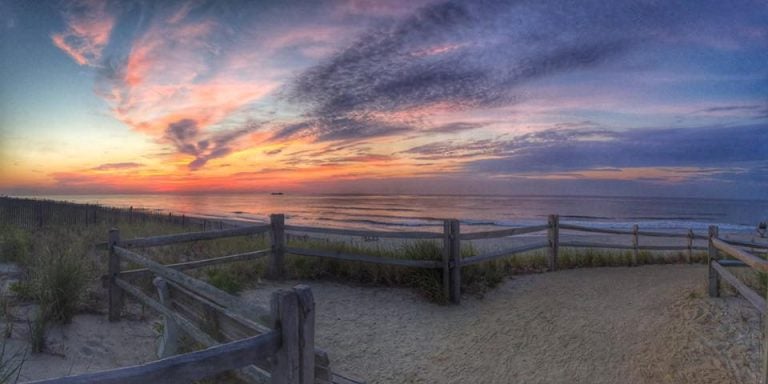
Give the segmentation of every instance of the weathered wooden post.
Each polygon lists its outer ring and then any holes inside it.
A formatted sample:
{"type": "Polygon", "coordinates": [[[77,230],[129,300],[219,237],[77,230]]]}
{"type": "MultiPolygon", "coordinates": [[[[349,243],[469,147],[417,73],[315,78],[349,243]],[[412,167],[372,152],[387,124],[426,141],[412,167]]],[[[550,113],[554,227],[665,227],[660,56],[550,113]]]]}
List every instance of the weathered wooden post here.
{"type": "Polygon", "coordinates": [[[635,266],[638,264],[639,254],[639,227],[636,223],[632,227],[632,256],[631,265],[635,266]]]}
{"type": "Polygon", "coordinates": [[[280,349],[271,357],[271,384],[301,384],[301,354],[299,346],[301,341],[300,336],[300,315],[298,295],[294,291],[279,290],[272,293],[271,305],[272,328],[278,331],[282,340],[280,349]]]}
{"type": "Polygon", "coordinates": [[[456,219],[450,219],[451,261],[450,279],[451,283],[450,298],[451,303],[460,304],[461,294],[461,255],[460,232],[460,222],[456,219]]]}
{"type": "MultiPolygon", "coordinates": [[[[171,317],[163,315],[163,334],[158,345],[157,354],[158,358],[163,358],[175,355],[178,353],[178,342],[179,336],[178,325],[175,320],[171,317]]],[[[159,277],[157,277],[152,281],[157,290],[160,303],[169,309],[172,309],[171,299],[168,286],[165,280],[159,277]]]]}
{"type": "Polygon", "coordinates": [[[687,260],[686,260],[688,264],[692,263],[693,259],[693,245],[695,236],[693,230],[689,228],[687,235],[687,252],[686,256],[687,260]]]}
{"type": "Polygon", "coordinates": [[[451,296],[451,256],[452,250],[451,227],[451,220],[443,220],[443,239],[442,262],[443,263],[442,274],[443,296],[445,300],[449,300],[451,296]]]}
{"type": "Polygon", "coordinates": [[[297,294],[299,306],[299,329],[300,369],[301,373],[300,378],[300,384],[314,384],[315,378],[315,345],[314,341],[315,335],[315,302],[310,287],[306,285],[297,285],[292,290],[297,294]]]}
{"type": "Polygon", "coordinates": [[[269,262],[268,273],[271,279],[282,279],[284,275],[285,230],[284,214],[273,214],[270,216],[271,232],[271,251],[269,262]]]}
{"type": "Polygon", "coordinates": [[[718,238],[719,234],[719,230],[717,226],[709,226],[708,258],[708,288],[710,297],[719,297],[720,279],[719,273],[712,267],[712,263],[717,262],[718,256],[718,251],[713,244],[713,240],[718,238]]]}
{"type": "Polygon", "coordinates": [[[556,271],[558,267],[559,234],[559,215],[549,215],[548,218],[548,243],[549,241],[548,255],[549,271],[556,271]]]}
{"type": "Polygon", "coordinates": [[[110,322],[119,321],[120,319],[122,309],[123,295],[121,288],[116,285],[115,280],[119,275],[121,268],[120,258],[115,252],[114,247],[119,244],[120,238],[119,229],[113,228],[109,230],[108,246],[109,248],[108,273],[109,277],[108,300],[109,307],[108,312],[108,319],[110,322]]]}

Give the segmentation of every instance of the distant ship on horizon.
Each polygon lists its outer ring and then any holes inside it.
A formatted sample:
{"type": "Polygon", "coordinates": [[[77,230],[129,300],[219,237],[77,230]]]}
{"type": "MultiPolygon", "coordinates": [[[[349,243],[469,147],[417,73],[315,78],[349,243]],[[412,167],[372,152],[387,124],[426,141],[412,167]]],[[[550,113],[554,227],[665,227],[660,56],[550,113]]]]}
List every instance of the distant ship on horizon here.
{"type": "Polygon", "coordinates": [[[272,192],[271,195],[282,195],[285,193],[281,192],[272,192]]]}

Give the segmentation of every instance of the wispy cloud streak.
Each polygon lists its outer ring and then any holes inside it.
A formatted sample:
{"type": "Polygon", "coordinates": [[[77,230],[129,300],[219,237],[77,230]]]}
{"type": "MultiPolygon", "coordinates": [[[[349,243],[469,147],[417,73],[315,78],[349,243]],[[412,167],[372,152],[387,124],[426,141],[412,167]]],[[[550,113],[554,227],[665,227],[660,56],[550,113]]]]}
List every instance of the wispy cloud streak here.
{"type": "Polygon", "coordinates": [[[107,0],[79,0],[67,4],[64,15],[67,26],[65,31],[51,35],[54,45],[69,55],[80,65],[99,66],[103,49],[108,45],[109,38],[115,23],[115,18],[107,10],[107,0]]]}

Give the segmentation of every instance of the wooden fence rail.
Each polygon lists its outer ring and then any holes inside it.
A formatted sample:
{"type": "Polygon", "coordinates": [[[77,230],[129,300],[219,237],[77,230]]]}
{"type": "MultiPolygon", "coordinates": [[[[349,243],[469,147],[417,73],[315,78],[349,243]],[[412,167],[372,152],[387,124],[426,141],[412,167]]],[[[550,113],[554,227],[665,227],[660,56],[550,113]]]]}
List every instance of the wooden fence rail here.
{"type": "Polygon", "coordinates": [[[727,282],[760,312],[763,317],[764,337],[763,341],[762,372],[760,378],[760,384],[768,384],[768,319],[766,319],[767,308],[764,296],[756,292],[725,267],[748,267],[760,273],[768,273],[768,261],[737,247],[746,245],[755,248],[765,248],[756,244],[738,241],[729,243],[719,238],[719,228],[712,225],[709,229],[709,236],[708,247],[709,251],[708,264],[709,268],[708,289],[710,297],[718,297],[720,293],[720,287],[721,279],[727,282]],[[720,253],[737,260],[721,259],[720,253]]]}
{"type": "MultiPolygon", "coordinates": [[[[268,382],[275,384],[315,384],[314,317],[314,303],[308,286],[298,286],[291,291],[281,290],[273,293],[271,301],[271,316],[273,322],[270,330],[262,334],[240,340],[214,346],[200,351],[178,355],[141,365],[73,376],[31,382],[35,384],[72,384],[99,383],[108,384],[185,383],[214,376],[218,374],[256,364],[269,365],[268,382]]],[[[147,303],[157,303],[152,306],[167,316],[173,315],[172,311],[166,309],[160,304],[144,295],[126,283],[121,281],[122,286],[135,294],[147,303]]],[[[192,330],[196,327],[187,324],[192,330]]],[[[177,316],[176,321],[184,319],[177,316]]],[[[207,342],[216,343],[212,339],[207,342]]]]}

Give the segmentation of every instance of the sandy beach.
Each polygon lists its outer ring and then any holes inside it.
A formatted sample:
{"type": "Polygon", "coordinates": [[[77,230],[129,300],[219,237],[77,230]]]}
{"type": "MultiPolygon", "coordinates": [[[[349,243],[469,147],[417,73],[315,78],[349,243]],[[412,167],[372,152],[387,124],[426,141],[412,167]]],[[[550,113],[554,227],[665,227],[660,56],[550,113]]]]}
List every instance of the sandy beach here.
{"type": "MultiPolygon", "coordinates": [[[[460,306],[435,306],[406,289],[354,287],[331,283],[311,282],[318,309],[317,344],[330,350],[333,366],[341,372],[362,378],[371,383],[463,383],[472,382],[495,383],[740,383],[754,381],[758,372],[759,340],[759,314],[740,298],[709,299],[705,294],[706,268],[702,266],[666,265],[656,266],[581,269],[515,277],[481,298],[466,296],[460,306]]],[[[295,282],[269,284],[244,294],[246,300],[265,305],[272,289],[292,286],[295,282]]]]}
{"type": "MultiPolygon", "coordinates": [[[[411,290],[403,288],[356,286],[310,280],[317,305],[317,345],[329,351],[335,371],[373,383],[511,383],[733,383],[754,382],[759,371],[760,317],[744,299],[725,293],[723,298],[711,299],[705,295],[706,267],[676,264],[566,270],[550,273],[514,276],[483,296],[464,295],[461,306],[440,306],[429,302],[411,290]]],[[[138,317],[139,308],[132,305],[133,319],[110,324],[103,315],[78,315],[70,325],[50,330],[45,353],[27,356],[20,378],[24,381],[127,366],[153,360],[156,344],[155,319],[150,312],[145,320],[138,317]]],[[[265,306],[273,290],[290,287],[300,282],[290,281],[281,283],[263,283],[241,294],[246,301],[265,306]]],[[[16,323],[9,350],[22,348],[27,337],[25,325],[16,323]]]]}

